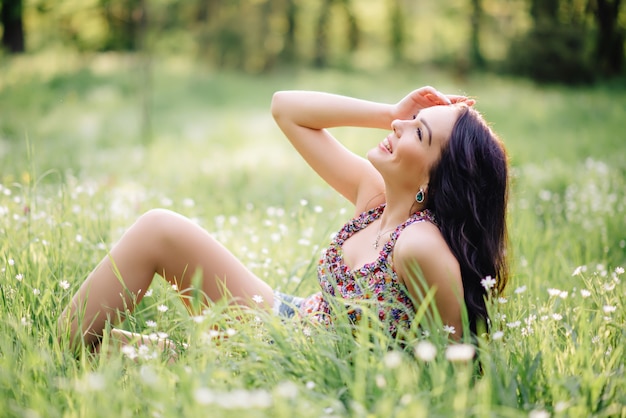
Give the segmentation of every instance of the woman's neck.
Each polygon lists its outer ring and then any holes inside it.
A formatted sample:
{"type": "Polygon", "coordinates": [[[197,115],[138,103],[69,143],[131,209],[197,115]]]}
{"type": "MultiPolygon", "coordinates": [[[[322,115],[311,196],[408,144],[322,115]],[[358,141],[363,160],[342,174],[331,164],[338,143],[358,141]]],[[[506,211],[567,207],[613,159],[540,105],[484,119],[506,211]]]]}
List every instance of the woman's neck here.
{"type": "Polygon", "coordinates": [[[386,195],[386,205],[380,219],[380,226],[382,230],[393,228],[407,220],[413,213],[424,209],[415,201],[413,197],[395,195],[386,195]]]}

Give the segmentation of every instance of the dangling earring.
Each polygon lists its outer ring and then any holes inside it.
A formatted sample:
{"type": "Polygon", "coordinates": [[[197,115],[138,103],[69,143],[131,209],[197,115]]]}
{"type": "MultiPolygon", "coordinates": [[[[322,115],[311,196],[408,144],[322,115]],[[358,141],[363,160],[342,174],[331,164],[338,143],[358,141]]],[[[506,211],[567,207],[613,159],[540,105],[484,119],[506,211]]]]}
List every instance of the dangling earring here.
{"type": "Polygon", "coordinates": [[[421,186],[415,197],[416,202],[418,203],[422,203],[425,199],[425,193],[422,187],[421,189],[421,186]]]}

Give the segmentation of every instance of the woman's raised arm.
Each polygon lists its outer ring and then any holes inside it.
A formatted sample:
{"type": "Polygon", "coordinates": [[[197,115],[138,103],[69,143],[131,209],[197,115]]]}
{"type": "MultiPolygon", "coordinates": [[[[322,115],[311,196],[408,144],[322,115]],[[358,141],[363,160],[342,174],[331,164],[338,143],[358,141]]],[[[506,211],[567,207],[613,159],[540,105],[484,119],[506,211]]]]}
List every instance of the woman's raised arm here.
{"type": "Polygon", "coordinates": [[[391,122],[398,118],[410,118],[409,113],[434,105],[451,103],[448,98],[431,87],[424,87],[412,92],[396,104],[386,104],[327,93],[306,91],[281,91],[274,94],[272,101],[272,113],[278,125],[296,149],[313,169],[331,186],[355,205],[357,212],[367,209],[371,198],[384,193],[384,185],[380,174],[366,159],[355,154],[346,148],[329,133],[326,128],[345,126],[386,129],[391,129],[391,122]]]}
{"type": "Polygon", "coordinates": [[[274,94],[272,101],[272,113],[278,125],[296,149],[313,169],[331,186],[356,206],[359,206],[359,196],[367,195],[371,198],[385,190],[380,175],[367,160],[355,154],[346,148],[329,133],[326,128],[348,126],[390,129],[392,118],[392,105],[373,102],[327,93],[304,91],[282,91],[274,94]]]}

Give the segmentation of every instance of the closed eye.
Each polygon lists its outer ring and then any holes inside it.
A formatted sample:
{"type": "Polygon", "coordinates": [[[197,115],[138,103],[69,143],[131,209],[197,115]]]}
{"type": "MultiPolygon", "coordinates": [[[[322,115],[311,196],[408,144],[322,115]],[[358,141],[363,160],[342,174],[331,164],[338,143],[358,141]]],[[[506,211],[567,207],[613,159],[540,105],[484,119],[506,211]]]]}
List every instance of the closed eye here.
{"type": "Polygon", "coordinates": [[[422,141],[422,132],[421,128],[417,128],[417,130],[416,130],[419,140],[422,141]]]}

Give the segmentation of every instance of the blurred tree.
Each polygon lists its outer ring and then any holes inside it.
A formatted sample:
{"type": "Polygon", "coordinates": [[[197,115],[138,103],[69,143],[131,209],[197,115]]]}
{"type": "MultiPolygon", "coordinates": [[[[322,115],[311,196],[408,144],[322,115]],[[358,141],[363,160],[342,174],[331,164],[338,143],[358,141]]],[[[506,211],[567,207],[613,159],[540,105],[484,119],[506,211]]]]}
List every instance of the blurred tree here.
{"type": "Polygon", "coordinates": [[[118,50],[126,50],[133,51],[138,49],[142,20],[144,17],[143,3],[139,0],[99,0],[109,29],[108,34],[109,35],[105,45],[105,49],[118,50]]]}
{"type": "Polygon", "coordinates": [[[315,34],[315,42],[313,64],[317,67],[324,67],[328,65],[330,52],[328,43],[329,29],[332,12],[335,10],[334,5],[338,9],[342,11],[345,18],[347,27],[346,32],[348,44],[347,46],[348,52],[354,52],[357,48],[360,42],[360,31],[356,17],[350,0],[323,0],[316,25],[315,34]]]}
{"type": "Polygon", "coordinates": [[[558,16],[559,6],[560,0],[531,0],[530,14],[534,21],[536,25],[546,24],[550,24],[554,23],[558,20],[558,16]]]}
{"type": "Polygon", "coordinates": [[[332,5],[335,0],[323,0],[321,3],[321,8],[317,22],[315,36],[315,46],[313,62],[316,67],[326,67],[328,60],[328,28],[332,5]]]}
{"type": "Polygon", "coordinates": [[[624,29],[619,26],[619,16],[621,4],[621,0],[590,0],[590,8],[594,14],[597,24],[598,35],[596,40],[595,55],[597,66],[603,75],[610,76],[620,74],[624,68],[624,29]]]}
{"type": "Polygon", "coordinates": [[[406,9],[403,5],[401,0],[388,0],[389,16],[389,27],[390,47],[393,61],[397,63],[405,60],[405,55],[404,51],[406,40],[405,15],[406,9]]]}
{"type": "Polygon", "coordinates": [[[11,53],[17,53],[24,52],[25,48],[25,39],[23,21],[23,5],[22,0],[4,0],[1,5],[0,16],[0,23],[3,29],[2,42],[2,46],[11,53]]]}
{"type": "Polygon", "coordinates": [[[511,43],[508,57],[510,68],[515,72],[529,77],[540,82],[556,82],[570,84],[588,83],[594,80],[594,64],[590,59],[590,32],[585,14],[584,2],[575,0],[530,0],[530,15],[532,19],[532,28],[522,36],[511,43]]]}
{"type": "Polygon", "coordinates": [[[485,60],[482,54],[480,44],[480,35],[483,11],[482,6],[482,0],[471,0],[470,27],[470,61],[472,66],[479,69],[483,69],[485,66],[485,60]]]}
{"type": "Polygon", "coordinates": [[[284,45],[280,55],[280,57],[283,61],[291,63],[297,61],[298,57],[296,41],[297,25],[298,5],[296,0],[286,0],[285,13],[285,22],[286,20],[284,39],[284,45]]]}

